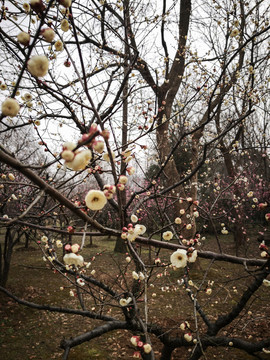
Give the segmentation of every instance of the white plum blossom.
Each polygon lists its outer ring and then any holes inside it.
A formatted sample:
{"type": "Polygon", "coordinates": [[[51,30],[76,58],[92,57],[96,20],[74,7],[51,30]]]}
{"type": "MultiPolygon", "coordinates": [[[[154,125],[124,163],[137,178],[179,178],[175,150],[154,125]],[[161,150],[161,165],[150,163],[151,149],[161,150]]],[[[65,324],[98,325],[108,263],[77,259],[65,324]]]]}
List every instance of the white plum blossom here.
{"type": "Polygon", "coordinates": [[[149,344],[147,343],[143,345],[144,352],[147,354],[151,352],[152,350],[152,346],[149,344]]]}
{"type": "Polygon", "coordinates": [[[2,104],[2,113],[4,116],[8,116],[13,117],[17,115],[19,113],[20,107],[19,103],[15,99],[11,98],[7,98],[2,104]]]}
{"type": "Polygon", "coordinates": [[[56,244],[57,248],[61,248],[63,245],[61,240],[56,240],[56,244]]]}
{"type": "Polygon", "coordinates": [[[172,239],[173,235],[174,234],[170,231],[167,231],[163,233],[162,236],[164,240],[168,241],[172,239]]]}
{"type": "Polygon", "coordinates": [[[184,331],[185,330],[191,327],[190,326],[190,325],[188,321],[183,321],[185,322],[181,323],[179,327],[180,327],[180,329],[184,331]]]}
{"type": "Polygon", "coordinates": [[[126,169],[129,175],[133,175],[135,172],[135,168],[132,166],[128,166],[130,167],[126,167],[128,168],[126,169]]]}
{"type": "Polygon", "coordinates": [[[33,76],[38,77],[43,77],[47,74],[49,66],[49,62],[47,57],[43,55],[35,55],[31,57],[27,64],[27,67],[29,71],[33,76]]]}
{"type": "Polygon", "coordinates": [[[191,333],[187,333],[184,335],[184,339],[188,342],[191,342],[192,341],[192,337],[191,333]]]}
{"type": "Polygon", "coordinates": [[[87,207],[92,210],[97,211],[95,210],[100,210],[106,205],[107,201],[107,199],[103,192],[99,190],[90,190],[87,194],[85,198],[85,202],[87,207]]]}
{"type": "Polygon", "coordinates": [[[25,3],[27,2],[23,3],[23,8],[26,13],[30,12],[30,7],[29,3],[25,3]]]}
{"type": "Polygon", "coordinates": [[[129,305],[129,304],[132,300],[131,296],[130,298],[129,296],[126,300],[125,298],[120,299],[119,303],[120,305],[120,306],[124,307],[128,305],[129,305]]]}
{"type": "Polygon", "coordinates": [[[228,234],[228,230],[225,228],[227,227],[223,227],[223,229],[221,231],[222,234],[227,235],[228,234]]]}
{"type": "Polygon", "coordinates": [[[139,337],[137,336],[132,336],[130,340],[132,345],[135,346],[137,346],[138,340],[139,342],[139,337]]]}
{"type": "Polygon", "coordinates": [[[146,227],[144,225],[140,224],[136,224],[134,228],[136,230],[134,231],[138,233],[138,235],[143,235],[146,231],[146,227]]]}
{"type": "Polygon", "coordinates": [[[113,198],[113,196],[116,191],[116,187],[113,185],[106,184],[108,185],[104,185],[103,190],[104,194],[108,200],[113,198]]]}
{"type": "Polygon", "coordinates": [[[138,221],[138,217],[136,215],[132,214],[131,216],[131,220],[134,224],[135,223],[138,221]]]}
{"type": "Polygon", "coordinates": [[[62,154],[61,152],[61,157],[67,162],[71,162],[74,158],[75,157],[75,153],[73,151],[69,150],[63,150],[62,154]]]}
{"type": "Polygon", "coordinates": [[[46,41],[51,43],[54,40],[55,34],[54,30],[51,28],[45,28],[47,29],[43,29],[41,32],[43,37],[46,41]]]}
{"type": "Polygon", "coordinates": [[[30,39],[30,34],[27,33],[22,31],[23,32],[21,32],[17,35],[17,39],[19,43],[25,46],[29,45],[30,39]]]}
{"type": "Polygon", "coordinates": [[[48,237],[44,235],[41,237],[41,241],[47,243],[48,239],[48,237]]]}
{"type": "Polygon", "coordinates": [[[193,252],[188,254],[187,261],[188,259],[188,262],[192,263],[196,261],[197,257],[197,250],[193,250],[193,252]]]}
{"type": "Polygon", "coordinates": [[[117,186],[117,187],[119,191],[123,191],[125,189],[125,185],[123,184],[118,183],[117,186]]]}
{"type": "Polygon", "coordinates": [[[71,150],[71,151],[75,149],[76,148],[76,144],[72,142],[65,142],[63,145],[63,150],[71,150]]]}
{"type": "Polygon", "coordinates": [[[22,95],[22,99],[28,103],[29,102],[32,100],[32,95],[29,93],[25,93],[23,97],[22,95]]]}
{"type": "Polygon", "coordinates": [[[124,185],[128,182],[128,178],[124,175],[121,175],[119,178],[119,182],[120,184],[124,184],[124,185]]]}
{"type": "Polygon", "coordinates": [[[239,30],[236,28],[232,30],[230,34],[230,37],[235,37],[239,34],[239,30]]]}
{"type": "Polygon", "coordinates": [[[60,40],[58,40],[54,43],[55,51],[62,51],[64,47],[62,41],[60,40]]]}
{"type": "Polygon", "coordinates": [[[133,271],[132,274],[133,279],[135,280],[139,280],[139,274],[137,272],[133,271]]]}
{"type": "Polygon", "coordinates": [[[69,29],[69,23],[67,19],[63,19],[61,22],[61,30],[65,32],[67,32],[69,29]]]}
{"type": "Polygon", "coordinates": [[[94,142],[93,147],[93,149],[97,152],[101,154],[103,152],[104,148],[104,142],[101,140],[97,140],[99,141],[94,142]]]}
{"type": "Polygon", "coordinates": [[[72,253],[76,253],[74,254],[78,253],[79,249],[80,251],[80,245],[76,244],[73,244],[71,247],[71,249],[72,253]]]}
{"type": "Polygon", "coordinates": [[[267,287],[269,287],[270,285],[270,281],[266,279],[263,280],[263,285],[267,287]]]}
{"type": "Polygon", "coordinates": [[[77,282],[80,286],[84,286],[85,284],[84,280],[81,278],[79,278],[76,280],[77,282]]]}
{"type": "Polygon", "coordinates": [[[138,276],[139,274],[139,278],[141,281],[145,279],[145,275],[141,272],[139,272],[138,276]]]}
{"type": "Polygon", "coordinates": [[[186,250],[182,249],[179,249],[173,253],[170,257],[170,260],[173,266],[177,268],[182,268],[186,266],[187,264],[187,255],[186,250]]]}
{"type": "Polygon", "coordinates": [[[140,234],[140,230],[141,232],[140,228],[137,227],[136,229],[137,224],[134,229],[129,230],[129,231],[126,237],[128,241],[129,240],[131,242],[135,241],[135,240],[140,234]]]}
{"type": "Polygon", "coordinates": [[[209,297],[212,293],[212,289],[208,287],[205,291],[208,296],[209,294],[209,297]]]}
{"type": "Polygon", "coordinates": [[[63,156],[67,159],[69,157],[73,160],[69,161],[66,160],[66,165],[71,169],[75,171],[84,170],[92,158],[92,154],[90,150],[88,149],[80,151],[75,151],[73,159],[72,157],[71,150],[70,152],[67,150],[62,152],[61,156],[63,157],[63,156]]]}
{"type": "Polygon", "coordinates": [[[83,266],[84,264],[84,260],[82,256],[81,255],[77,255],[73,253],[69,253],[65,255],[63,259],[64,263],[67,265],[83,266]]]}

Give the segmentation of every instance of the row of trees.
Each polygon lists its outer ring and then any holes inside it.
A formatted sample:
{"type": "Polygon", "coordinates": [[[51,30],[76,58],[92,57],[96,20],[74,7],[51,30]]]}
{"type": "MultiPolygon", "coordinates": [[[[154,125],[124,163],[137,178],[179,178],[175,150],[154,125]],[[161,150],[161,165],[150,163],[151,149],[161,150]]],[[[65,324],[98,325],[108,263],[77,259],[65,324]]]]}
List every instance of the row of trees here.
{"type": "MultiPolygon", "coordinates": [[[[137,355],[147,359],[155,359],[150,336],[155,335],[163,344],[161,359],[170,359],[175,348],[191,348],[189,359],[200,359],[209,346],[232,346],[252,354],[269,351],[270,337],[254,341],[228,336],[221,336],[220,332],[240,316],[262,284],[268,285],[269,263],[268,247],[263,243],[260,251],[250,260],[242,251],[250,235],[248,225],[256,219],[262,239],[266,239],[269,216],[269,93],[269,7],[266,1],[225,0],[208,2],[185,0],[164,2],[128,1],[52,1],[32,0],[28,3],[10,0],[2,6],[0,34],[2,70],[0,82],[2,109],[0,117],[1,144],[0,148],[1,170],[1,226],[5,231],[5,240],[0,244],[1,290],[22,304],[39,309],[77,314],[104,321],[88,333],[61,342],[66,360],[71,348],[116,329],[128,329],[133,336],[132,343],[137,349],[137,355]],[[13,249],[23,235],[37,242],[54,270],[64,275],[68,274],[82,310],[34,304],[18,298],[5,288],[13,249]],[[220,312],[216,319],[211,319],[201,304],[201,288],[192,289],[189,268],[199,263],[196,257],[231,262],[248,272],[249,283],[239,296],[239,302],[226,313],[220,312]],[[158,257],[161,249],[168,249],[167,261],[160,266],[165,272],[172,267],[180,269],[179,280],[187,290],[186,294],[195,310],[192,327],[187,324],[181,325],[187,333],[175,334],[164,329],[160,323],[149,322],[147,291],[159,265],[158,257]],[[124,276],[127,266],[122,264],[118,280],[109,285],[101,278],[87,274],[87,261],[83,257],[84,237],[95,234],[116,237],[115,251],[128,252],[128,270],[132,263],[133,277],[124,276]],[[219,252],[200,251],[199,247],[207,227],[215,233],[219,252]],[[88,310],[83,299],[91,297],[98,301],[101,308],[116,307],[117,311],[114,315],[88,310]],[[224,235],[233,233],[236,256],[224,253],[220,232],[224,235]],[[142,256],[135,243],[155,248],[155,258],[142,256]],[[80,247],[73,243],[71,234],[80,235],[82,239],[80,247]],[[52,242],[54,232],[59,234],[58,242],[52,242]],[[136,300],[144,298],[143,306],[136,300]]],[[[212,262],[202,278],[202,284],[206,281],[212,262]]]]}

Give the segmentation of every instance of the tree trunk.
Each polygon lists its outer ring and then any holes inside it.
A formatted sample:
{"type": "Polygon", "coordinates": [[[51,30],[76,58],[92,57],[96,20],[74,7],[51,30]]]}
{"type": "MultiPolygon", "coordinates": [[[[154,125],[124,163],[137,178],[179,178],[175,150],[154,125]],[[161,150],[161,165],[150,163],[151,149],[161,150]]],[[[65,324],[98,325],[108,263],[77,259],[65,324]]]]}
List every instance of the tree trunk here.
{"type": "Polygon", "coordinates": [[[114,252],[123,253],[125,253],[127,250],[126,245],[124,240],[119,236],[120,237],[117,237],[114,249],[114,252]]]}
{"type": "Polygon", "coordinates": [[[25,248],[28,249],[29,247],[30,238],[30,234],[27,232],[25,232],[25,248]]]}
{"type": "Polygon", "coordinates": [[[161,357],[160,360],[170,360],[172,355],[172,353],[174,349],[174,348],[167,345],[164,345],[162,351],[161,357]]]}
{"type": "MultiPolygon", "coordinates": [[[[128,119],[128,80],[127,78],[123,90],[123,103],[122,126],[122,151],[125,151],[127,149],[128,119]]],[[[126,225],[125,222],[126,218],[124,210],[126,203],[126,190],[124,190],[119,192],[119,213],[120,217],[121,227],[122,228],[126,225]]],[[[125,253],[127,249],[126,245],[122,238],[119,236],[116,240],[114,252],[125,253]]],[[[126,164],[122,158],[121,163],[121,175],[126,175],[126,164]]],[[[127,57],[124,62],[124,77],[128,76],[128,62],[127,57]]],[[[129,49],[127,41],[125,44],[125,54],[128,54],[129,49]]],[[[129,1],[126,0],[124,3],[125,8],[129,6],[129,1]]],[[[126,32],[126,41],[128,36],[126,32]]],[[[125,22],[129,20],[125,18],[125,22]]]]}
{"type": "MultiPolygon", "coordinates": [[[[168,136],[168,131],[169,123],[165,120],[170,118],[171,114],[172,104],[167,104],[164,106],[162,106],[162,98],[160,98],[160,109],[164,109],[160,116],[158,120],[158,124],[160,125],[157,129],[157,142],[159,155],[161,166],[165,166],[163,173],[165,178],[165,186],[172,186],[181,179],[181,174],[179,174],[174,160],[173,154],[171,154],[172,145],[168,136]],[[169,161],[165,164],[165,163],[169,158],[169,161]]],[[[183,225],[184,225],[181,231],[181,236],[186,239],[194,237],[196,230],[196,224],[194,220],[193,213],[193,205],[186,202],[187,195],[184,187],[181,185],[172,190],[170,194],[175,197],[180,198],[185,200],[181,204],[179,201],[175,202],[174,209],[175,218],[181,215],[179,213],[182,208],[187,212],[181,216],[183,225]],[[185,224],[192,223],[192,230],[187,230],[185,225],[185,224]],[[188,214],[191,215],[189,219],[185,216],[188,214]]],[[[192,191],[194,196],[197,196],[197,190],[194,189],[195,187],[193,186],[193,191],[191,188],[189,196],[191,196],[192,191]]],[[[194,159],[194,163],[197,163],[197,159],[198,158],[194,159]]],[[[194,197],[193,200],[197,200],[194,197]]]]}
{"type": "Polygon", "coordinates": [[[13,235],[15,235],[15,230],[12,235],[12,233],[10,228],[6,228],[5,240],[4,251],[2,254],[2,248],[0,247],[1,262],[0,281],[1,286],[5,287],[7,282],[10,268],[11,259],[13,247],[13,235]]]}

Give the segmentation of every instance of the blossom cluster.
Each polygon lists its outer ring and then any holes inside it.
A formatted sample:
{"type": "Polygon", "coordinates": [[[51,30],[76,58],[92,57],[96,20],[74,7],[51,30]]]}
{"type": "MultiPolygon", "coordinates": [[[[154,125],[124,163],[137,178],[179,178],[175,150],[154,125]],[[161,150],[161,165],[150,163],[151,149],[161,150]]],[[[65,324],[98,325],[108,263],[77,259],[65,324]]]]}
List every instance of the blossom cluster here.
{"type": "Polygon", "coordinates": [[[178,249],[170,256],[170,260],[173,267],[178,268],[183,268],[188,265],[187,264],[188,262],[192,263],[196,261],[197,257],[197,250],[196,250],[192,247],[191,247],[186,250],[184,249],[178,249]]]}
{"type": "Polygon", "coordinates": [[[134,227],[132,223],[129,223],[127,227],[123,227],[122,231],[121,238],[125,240],[126,239],[131,242],[135,241],[138,236],[142,235],[146,232],[146,228],[145,226],[141,224],[136,224],[134,227]]]}
{"type": "Polygon", "coordinates": [[[77,145],[71,142],[68,142],[63,145],[63,150],[61,154],[61,156],[65,161],[66,166],[71,169],[75,171],[84,170],[87,165],[92,158],[92,154],[90,150],[89,149],[83,150],[75,150],[77,145]]]}
{"type": "Polygon", "coordinates": [[[63,144],[61,155],[62,159],[65,160],[65,165],[70,169],[76,171],[83,170],[87,167],[93,156],[93,151],[98,153],[102,153],[104,148],[104,140],[98,140],[95,138],[99,135],[108,140],[109,134],[107,130],[100,132],[98,129],[96,124],[92,124],[90,128],[89,132],[82,135],[81,139],[76,144],[72,142],[67,142],[63,144]],[[84,145],[88,148],[83,150],[77,149],[83,145],[84,145]]]}
{"type": "Polygon", "coordinates": [[[70,245],[71,244],[67,244],[66,246],[65,244],[65,250],[67,253],[66,255],[65,253],[63,260],[66,265],[73,265],[82,267],[84,264],[84,260],[82,256],[78,254],[78,253],[80,249],[80,245],[76,244],[70,245]]]}
{"type": "MultiPolygon", "coordinates": [[[[89,165],[90,162],[94,156],[94,160],[98,158],[98,154],[102,154],[104,150],[104,141],[108,140],[110,134],[107,130],[99,131],[97,125],[93,124],[87,134],[83,134],[77,144],[71,142],[67,142],[63,144],[61,155],[62,159],[65,160],[65,166],[72,170],[77,171],[86,169],[88,167],[89,174],[96,172],[102,173],[101,167],[97,164],[93,170],[89,165]],[[80,146],[86,146],[87,149],[80,150],[80,146]],[[103,140],[98,140],[97,136],[102,136],[103,140]]],[[[103,190],[91,190],[86,194],[85,199],[86,207],[94,211],[101,210],[106,204],[108,200],[112,199],[117,190],[124,191],[129,178],[125,175],[120,175],[115,184],[107,184],[103,186],[103,190]]],[[[123,159],[128,163],[132,158],[130,150],[126,150],[122,154],[123,159]]],[[[115,156],[114,152],[110,151],[110,153],[103,154],[103,159],[107,161],[114,160],[115,156]]],[[[134,174],[135,169],[129,165],[126,170],[129,175],[134,174]]],[[[142,229],[140,229],[141,233],[142,229]]]]}
{"type": "Polygon", "coordinates": [[[132,274],[133,279],[135,280],[139,280],[143,281],[145,279],[145,275],[141,272],[137,273],[136,271],[133,271],[132,274]]]}
{"type": "MultiPolygon", "coordinates": [[[[151,344],[147,343],[145,343],[141,340],[139,336],[132,336],[130,340],[132,345],[138,348],[144,352],[144,353],[148,354],[152,351],[152,347],[151,344]]],[[[140,352],[136,352],[136,357],[141,358],[141,356],[140,352]]],[[[134,355],[133,356],[134,358],[134,355]]]]}

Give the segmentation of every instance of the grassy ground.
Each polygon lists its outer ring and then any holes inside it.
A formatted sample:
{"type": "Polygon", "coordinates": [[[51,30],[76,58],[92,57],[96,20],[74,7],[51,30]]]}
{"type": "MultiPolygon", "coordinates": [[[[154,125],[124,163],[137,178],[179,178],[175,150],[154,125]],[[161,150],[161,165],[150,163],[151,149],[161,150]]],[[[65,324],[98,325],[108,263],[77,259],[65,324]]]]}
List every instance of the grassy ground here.
{"type": "MultiPolygon", "coordinates": [[[[62,339],[78,335],[93,328],[98,323],[91,320],[70,315],[41,312],[19,305],[1,294],[0,299],[0,359],[11,360],[18,359],[22,360],[35,359],[39,360],[60,359],[62,354],[59,344],[62,339]]],[[[70,287],[59,274],[53,272],[48,264],[42,260],[42,255],[36,246],[31,242],[31,251],[22,251],[22,244],[17,245],[13,255],[9,281],[7,287],[20,297],[33,302],[78,308],[77,299],[69,296],[70,287]],[[61,286],[65,287],[64,291],[59,290],[61,286]]],[[[160,268],[154,272],[148,292],[149,299],[149,321],[157,322],[164,326],[165,330],[173,329],[172,334],[182,334],[178,324],[187,319],[194,328],[193,304],[188,299],[184,289],[175,283],[183,276],[183,270],[171,271],[167,275],[159,276],[164,271],[160,268]]],[[[237,303],[240,296],[252,278],[239,266],[222,262],[213,264],[206,277],[203,289],[209,280],[214,282],[212,296],[207,296],[204,291],[200,292],[198,300],[210,319],[214,319],[237,303]]],[[[220,335],[238,336],[245,339],[258,340],[270,333],[269,314],[269,288],[263,288],[258,291],[246,310],[232,325],[222,331],[220,335]]],[[[89,343],[83,344],[71,351],[69,360],[92,359],[131,359],[134,350],[129,340],[132,334],[127,331],[115,331],[89,343]]],[[[97,277],[110,284],[118,270],[118,262],[122,268],[126,266],[125,255],[113,254],[114,240],[95,238],[93,247],[85,247],[82,254],[87,262],[95,255],[90,271],[95,268],[97,277]]],[[[209,348],[206,353],[206,359],[256,359],[236,350],[224,348],[209,348]]],[[[201,260],[190,271],[191,278],[196,287],[200,285],[206,270],[210,264],[210,260],[201,260]]],[[[258,243],[252,242],[249,247],[249,253],[259,257],[258,243]]],[[[174,352],[174,359],[185,359],[188,351],[180,349],[174,352]]],[[[215,248],[213,240],[210,236],[203,247],[209,250],[215,248]]],[[[225,248],[229,252],[233,252],[233,246],[231,238],[226,238],[225,248]]],[[[164,250],[159,254],[162,260],[168,262],[170,252],[164,250]]],[[[161,348],[158,340],[153,338],[157,356],[161,348]]],[[[113,314],[120,313],[117,308],[107,308],[108,313],[113,314]]],[[[96,307],[93,301],[87,303],[89,309],[96,307]]],[[[143,248],[143,257],[148,257],[148,250],[143,248]]],[[[144,303],[140,303],[141,311],[144,303]]]]}

